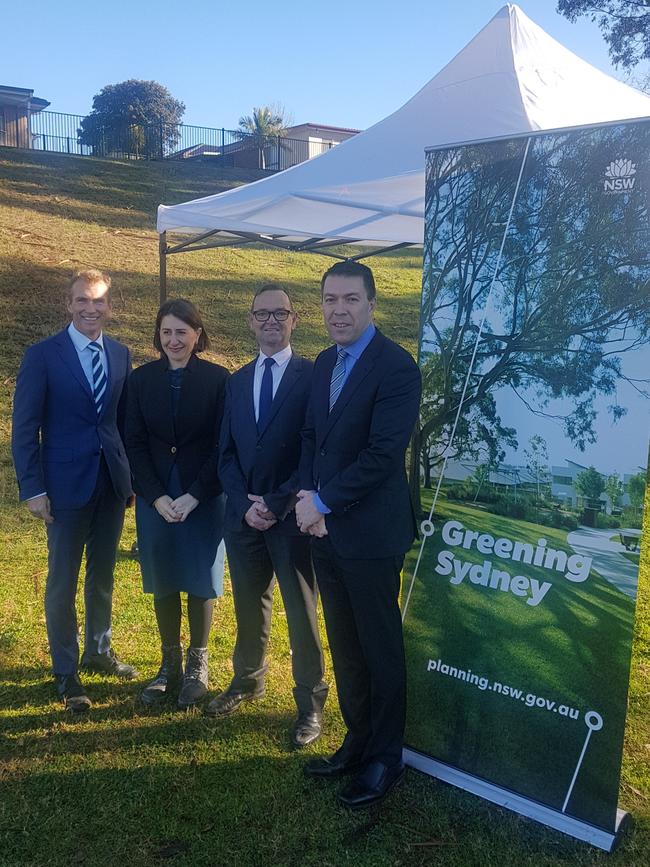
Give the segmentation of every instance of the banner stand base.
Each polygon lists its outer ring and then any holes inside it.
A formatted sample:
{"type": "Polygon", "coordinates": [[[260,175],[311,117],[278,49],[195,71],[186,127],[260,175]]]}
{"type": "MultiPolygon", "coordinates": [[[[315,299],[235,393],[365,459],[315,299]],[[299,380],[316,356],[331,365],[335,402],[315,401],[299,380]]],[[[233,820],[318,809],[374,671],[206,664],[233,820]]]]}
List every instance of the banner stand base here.
{"type": "Polygon", "coordinates": [[[462,771],[409,748],[404,748],[403,759],[406,764],[413,768],[471,793],[500,806],[611,853],[618,841],[619,835],[630,815],[624,811],[617,810],[615,832],[609,832],[560,812],[462,771]]]}

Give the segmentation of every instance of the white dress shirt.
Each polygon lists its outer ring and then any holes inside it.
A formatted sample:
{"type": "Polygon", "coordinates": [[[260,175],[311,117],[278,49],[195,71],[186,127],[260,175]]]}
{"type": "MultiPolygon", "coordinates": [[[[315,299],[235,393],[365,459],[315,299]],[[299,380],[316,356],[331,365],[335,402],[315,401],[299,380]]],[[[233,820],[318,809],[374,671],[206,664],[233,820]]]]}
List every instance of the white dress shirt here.
{"type": "MultiPolygon", "coordinates": [[[[274,398],[278,388],[292,355],[292,350],[290,344],[286,348],[271,356],[276,363],[272,366],[273,386],[273,396],[274,398]]],[[[258,422],[259,414],[259,402],[262,379],[265,368],[265,361],[268,356],[260,351],[255,367],[253,383],[253,395],[255,419],[258,422]]]]}

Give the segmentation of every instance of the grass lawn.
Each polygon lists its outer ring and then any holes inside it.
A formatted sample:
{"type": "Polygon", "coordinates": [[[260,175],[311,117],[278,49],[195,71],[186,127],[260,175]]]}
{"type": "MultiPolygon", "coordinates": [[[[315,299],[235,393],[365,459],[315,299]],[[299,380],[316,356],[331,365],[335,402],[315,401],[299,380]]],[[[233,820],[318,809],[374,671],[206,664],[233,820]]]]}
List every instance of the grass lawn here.
{"type": "MultiPolygon", "coordinates": [[[[414,772],[381,809],[353,815],[336,806],[333,784],[315,785],[302,777],[303,756],[288,749],[288,729],[293,717],[288,639],[280,598],[276,598],[267,696],[220,723],[192,713],[144,711],[135,698],[144,681],[157,671],[158,649],[150,600],[141,593],[137,564],[127,555],[134,537],[133,514],[127,516],[116,577],[114,640],[118,653],[141,670],[141,681],[129,685],[88,677],[94,708],[86,720],[71,720],[53,700],[43,614],[46,553],[44,529],[18,505],[9,453],[10,407],[17,367],[25,346],[61,327],[67,321],[60,293],[72,269],[97,265],[113,273],[115,317],[110,332],[131,346],[137,364],[154,357],[149,338],[158,300],[155,206],[214,192],[247,178],[219,173],[210,165],[118,163],[0,149],[0,313],[4,338],[0,343],[0,563],[3,579],[0,583],[0,865],[175,865],[306,865],[380,867],[387,865],[430,865],[521,867],[525,865],[638,865],[650,862],[649,629],[647,580],[640,598],[620,801],[637,819],[618,852],[609,857],[414,772]]],[[[255,346],[244,320],[252,289],[270,278],[288,285],[300,313],[295,348],[313,357],[325,344],[318,308],[318,278],[331,259],[259,249],[235,248],[169,257],[169,292],[187,295],[200,305],[215,343],[211,357],[234,369],[250,358],[255,346]]],[[[373,260],[380,296],[377,320],[386,333],[416,351],[421,260],[413,253],[402,252],[373,260]]],[[[229,587],[217,610],[211,647],[210,674],[212,688],[228,684],[235,628],[229,587]]],[[[336,749],[344,731],[332,692],[322,741],[305,752],[312,755],[336,749]]],[[[610,612],[603,587],[601,612],[610,612]]]]}
{"type": "MultiPolygon", "coordinates": [[[[582,716],[590,710],[599,712],[605,722],[601,732],[592,736],[568,809],[569,814],[604,827],[613,827],[615,811],[603,812],[597,801],[616,804],[618,763],[623,732],[634,609],[633,601],[595,573],[584,583],[567,582],[562,573],[445,544],[439,532],[426,543],[405,624],[410,664],[408,742],[420,750],[561,810],[587,731],[582,716]],[[440,550],[451,550],[461,562],[482,564],[486,560],[499,569],[552,585],[536,607],[511,593],[471,583],[468,577],[459,586],[435,572],[440,550]],[[523,691],[517,700],[453,677],[427,671],[429,657],[523,691]],[[528,693],[579,711],[580,720],[524,703],[528,693]]],[[[550,548],[572,552],[564,531],[494,515],[480,509],[441,500],[435,513],[436,526],[452,519],[468,529],[535,544],[544,536],[550,548]]],[[[417,547],[408,559],[407,574],[412,568],[417,547]]],[[[424,492],[424,502],[431,504],[431,491],[424,492]]]]}

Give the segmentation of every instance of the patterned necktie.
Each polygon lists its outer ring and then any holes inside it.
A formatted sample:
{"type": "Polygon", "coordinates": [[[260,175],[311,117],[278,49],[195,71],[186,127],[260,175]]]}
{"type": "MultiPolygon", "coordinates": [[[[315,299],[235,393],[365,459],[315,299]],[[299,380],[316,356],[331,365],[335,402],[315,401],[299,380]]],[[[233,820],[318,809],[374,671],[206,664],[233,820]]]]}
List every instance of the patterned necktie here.
{"type": "Polygon", "coordinates": [[[259,398],[258,421],[257,425],[258,431],[262,430],[268,418],[271,408],[273,397],[273,376],[272,369],[275,362],[273,358],[267,357],[264,362],[265,368],[262,379],[259,398]]]}
{"type": "Polygon", "coordinates": [[[345,349],[339,349],[337,356],[337,360],[332,372],[330,385],[329,410],[331,412],[334,405],[340,394],[344,384],[345,370],[345,360],[348,354],[345,349]]]}
{"type": "Polygon", "coordinates": [[[103,407],[107,384],[107,378],[101,356],[101,347],[96,341],[92,341],[87,345],[92,352],[92,365],[93,395],[98,416],[100,415],[103,407]]]}

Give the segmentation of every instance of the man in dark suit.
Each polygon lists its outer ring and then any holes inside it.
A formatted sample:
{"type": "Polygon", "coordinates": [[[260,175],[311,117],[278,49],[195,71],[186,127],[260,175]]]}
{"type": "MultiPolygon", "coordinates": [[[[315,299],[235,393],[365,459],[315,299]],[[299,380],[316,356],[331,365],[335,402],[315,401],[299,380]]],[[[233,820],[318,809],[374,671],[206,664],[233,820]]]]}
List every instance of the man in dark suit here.
{"type": "Polygon", "coordinates": [[[373,275],[368,266],[349,261],[337,263],[325,273],[321,283],[323,313],[326,327],[336,345],[321,353],[315,362],[300,470],[302,487],[296,509],[298,524],[313,536],[312,554],[322,599],[341,710],[348,731],[341,747],[330,757],[312,760],[304,768],[308,776],[326,778],[356,775],[339,794],[340,801],[350,808],[365,807],[382,799],[403,777],[402,749],[405,718],[405,667],[401,619],[398,600],[403,559],[417,532],[405,470],[405,453],[418,413],[421,389],[420,371],[410,355],[376,329],[371,319],[377,301],[373,275]]]}
{"type": "Polygon", "coordinates": [[[33,515],[45,522],[48,541],[48,574],[45,595],[46,624],[58,696],[74,712],[86,711],[92,706],[78,677],[79,652],[75,598],[82,553],[86,548],[85,605],[85,643],[82,664],[90,670],[129,679],[138,675],[133,667],[119,661],[111,647],[111,615],[114,567],[126,501],[131,496],[130,473],[118,424],[131,364],[127,348],[101,332],[111,313],[110,277],[95,269],[77,273],[68,287],[67,308],[73,319],[66,329],[28,348],[18,373],[14,401],[12,448],[20,495],[33,515]]]}
{"type": "Polygon", "coordinates": [[[329,688],[323,680],[324,666],[316,615],[318,593],[311,562],[309,538],[300,534],[293,510],[296,498],[302,429],[311,380],[312,362],[291,353],[290,338],[298,320],[286,291],[276,284],[266,284],[255,294],[248,322],[261,350],[256,359],[237,371],[228,382],[220,446],[219,474],[227,497],[225,536],[238,629],[233,658],[234,677],[229,687],[208,705],[207,714],[219,717],[230,715],[245,701],[263,696],[267,665],[265,659],[270,628],[274,573],[277,578],[286,612],[292,656],[294,698],[299,711],[290,736],[295,747],[303,747],[320,737],[322,712],[329,688]]]}

